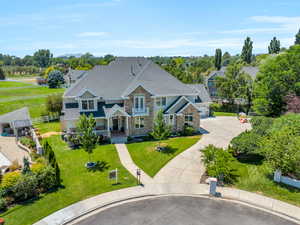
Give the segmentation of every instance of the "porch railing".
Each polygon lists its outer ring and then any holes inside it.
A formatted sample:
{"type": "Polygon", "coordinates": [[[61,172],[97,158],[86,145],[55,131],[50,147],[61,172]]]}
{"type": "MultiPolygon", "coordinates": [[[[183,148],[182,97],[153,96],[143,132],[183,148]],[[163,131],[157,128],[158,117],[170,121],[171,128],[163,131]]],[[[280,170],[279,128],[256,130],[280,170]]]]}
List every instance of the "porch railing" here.
{"type": "Polygon", "coordinates": [[[146,108],[132,108],[132,111],[133,115],[138,116],[142,116],[149,115],[149,107],[144,107],[146,108]]]}

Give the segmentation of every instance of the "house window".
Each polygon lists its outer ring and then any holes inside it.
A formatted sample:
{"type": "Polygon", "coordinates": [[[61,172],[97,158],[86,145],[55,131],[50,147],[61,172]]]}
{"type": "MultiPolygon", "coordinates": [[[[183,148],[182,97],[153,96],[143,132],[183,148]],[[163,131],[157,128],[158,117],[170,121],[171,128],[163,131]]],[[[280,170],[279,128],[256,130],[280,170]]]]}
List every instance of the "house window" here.
{"type": "Polygon", "coordinates": [[[185,122],[188,123],[193,121],[193,114],[186,114],[185,117],[185,122]]]}
{"type": "Polygon", "coordinates": [[[156,106],[159,107],[165,107],[166,105],[166,97],[159,97],[157,98],[156,99],[156,106]]]}
{"type": "Polygon", "coordinates": [[[82,110],[94,110],[95,108],[94,100],[81,100],[82,106],[82,110]]]}
{"type": "Polygon", "coordinates": [[[174,115],[169,115],[169,124],[172,125],[174,124],[174,115]]]}
{"type": "Polygon", "coordinates": [[[145,96],[141,96],[142,95],[138,96],[134,96],[134,107],[136,111],[143,111],[145,108],[145,96]]]}
{"type": "Polygon", "coordinates": [[[135,117],[135,128],[139,129],[140,128],[144,128],[144,118],[142,117],[135,117]]]}

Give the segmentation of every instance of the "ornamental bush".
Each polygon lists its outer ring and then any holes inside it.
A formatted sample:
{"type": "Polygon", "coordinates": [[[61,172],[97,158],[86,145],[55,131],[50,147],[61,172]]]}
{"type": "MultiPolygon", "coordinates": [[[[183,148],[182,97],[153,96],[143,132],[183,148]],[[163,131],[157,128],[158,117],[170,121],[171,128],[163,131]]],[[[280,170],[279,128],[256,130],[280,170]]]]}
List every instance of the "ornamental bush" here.
{"type": "Polygon", "coordinates": [[[5,199],[4,198],[0,198],[0,211],[5,211],[7,207],[7,203],[5,199]]]}
{"type": "Polygon", "coordinates": [[[259,142],[260,142],[262,138],[263,137],[252,130],[250,131],[246,131],[242,133],[236,137],[231,140],[231,147],[235,154],[235,155],[244,154],[255,154],[259,147],[260,147],[259,142]]]}
{"type": "Polygon", "coordinates": [[[64,79],[62,72],[61,72],[57,70],[54,70],[50,72],[48,77],[47,80],[49,87],[50,88],[58,88],[65,82],[64,79]]]}
{"type": "Polygon", "coordinates": [[[27,200],[37,195],[37,190],[38,184],[36,176],[33,174],[26,174],[21,176],[13,187],[11,188],[12,194],[16,201],[22,201],[27,200]]]}
{"type": "Polygon", "coordinates": [[[181,132],[181,135],[184,136],[190,136],[196,133],[196,130],[191,126],[187,125],[186,124],[181,132]]]}
{"type": "Polygon", "coordinates": [[[13,187],[18,181],[21,175],[19,171],[13,171],[15,172],[10,172],[3,175],[2,181],[1,183],[1,187],[5,189],[9,189],[13,187]]]}
{"type": "Polygon", "coordinates": [[[204,150],[202,150],[203,154],[203,158],[202,159],[206,167],[207,172],[209,176],[215,177],[221,182],[227,183],[229,184],[234,182],[238,176],[236,163],[237,163],[236,159],[233,157],[231,153],[226,150],[221,149],[223,148],[218,148],[212,145],[208,145],[204,150]]]}

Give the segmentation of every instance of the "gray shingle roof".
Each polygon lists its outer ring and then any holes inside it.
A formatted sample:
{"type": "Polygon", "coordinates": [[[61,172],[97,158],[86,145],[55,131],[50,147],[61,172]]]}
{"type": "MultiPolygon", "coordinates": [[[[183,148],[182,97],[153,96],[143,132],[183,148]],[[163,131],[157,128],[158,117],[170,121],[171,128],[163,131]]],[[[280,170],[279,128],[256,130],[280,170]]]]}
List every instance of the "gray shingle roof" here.
{"type": "Polygon", "coordinates": [[[87,71],[81,70],[77,70],[69,69],[68,73],[65,75],[65,79],[67,78],[72,80],[76,80],[81,78],[87,71]]]}
{"type": "Polygon", "coordinates": [[[188,86],[193,89],[197,91],[198,95],[200,98],[202,102],[212,102],[211,98],[210,97],[208,92],[203,84],[189,84],[188,86]]]}
{"type": "Polygon", "coordinates": [[[98,66],[87,72],[87,76],[85,76],[78,82],[67,90],[64,95],[66,97],[73,97],[78,95],[81,91],[85,89],[89,90],[96,95],[105,99],[111,99],[125,97],[131,93],[136,88],[140,85],[152,94],[157,96],[164,95],[195,95],[197,92],[181,82],[167,72],[151,61],[142,57],[120,57],[106,66],[98,66]]]}
{"type": "Polygon", "coordinates": [[[1,116],[0,117],[0,123],[10,123],[14,121],[23,120],[31,120],[30,117],[29,112],[27,107],[25,107],[20,109],[19,109],[8,113],[1,116]]]}
{"type": "MultiPolygon", "coordinates": [[[[259,71],[259,68],[258,67],[248,66],[243,66],[242,69],[242,71],[248,74],[252,77],[253,80],[255,80],[256,76],[259,71]]],[[[220,71],[213,71],[207,76],[206,80],[207,80],[213,77],[214,76],[225,76],[226,68],[227,67],[222,67],[220,71]]]]}

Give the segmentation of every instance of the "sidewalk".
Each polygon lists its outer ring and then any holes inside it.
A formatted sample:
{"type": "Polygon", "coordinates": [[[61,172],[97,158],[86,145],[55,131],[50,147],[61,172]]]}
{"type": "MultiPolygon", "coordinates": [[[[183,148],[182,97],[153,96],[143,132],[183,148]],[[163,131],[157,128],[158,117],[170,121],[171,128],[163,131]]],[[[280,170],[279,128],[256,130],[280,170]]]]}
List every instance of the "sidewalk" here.
{"type": "Polygon", "coordinates": [[[137,168],[138,169],[140,169],[141,173],[141,183],[144,184],[149,184],[154,182],[152,178],[137,166],[133,161],[127,148],[125,144],[115,144],[120,160],[123,166],[135,177],[136,177],[137,168]]]}
{"type": "MultiPolygon", "coordinates": [[[[170,195],[178,195],[207,197],[209,192],[209,186],[205,184],[147,184],[143,187],[139,186],[106,193],[84,200],[69,206],[54,213],[34,224],[35,225],[49,225],[68,224],[73,220],[88,213],[116,203],[131,201],[135,198],[150,197],[156,197],[170,195]]],[[[283,217],[297,223],[300,223],[300,208],[286,203],[253,193],[230,188],[218,188],[218,190],[221,194],[222,198],[214,198],[224,200],[228,199],[235,200],[240,202],[247,203],[248,206],[257,208],[283,217]]]]}

